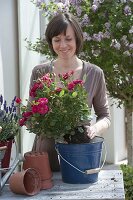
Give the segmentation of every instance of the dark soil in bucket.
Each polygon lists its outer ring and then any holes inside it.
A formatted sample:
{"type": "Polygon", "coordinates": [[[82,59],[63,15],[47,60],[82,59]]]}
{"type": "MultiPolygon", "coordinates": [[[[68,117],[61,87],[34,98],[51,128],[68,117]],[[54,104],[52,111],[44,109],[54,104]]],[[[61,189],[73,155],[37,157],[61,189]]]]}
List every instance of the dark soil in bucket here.
{"type": "Polygon", "coordinates": [[[75,128],[75,134],[73,135],[68,134],[64,136],[64,140],[69,144],[74,144],[89,143],[90,142],[90,138],[87,136],[87,132],[86,128],[82,125],[83,126],[79,126],[75,128]]]}

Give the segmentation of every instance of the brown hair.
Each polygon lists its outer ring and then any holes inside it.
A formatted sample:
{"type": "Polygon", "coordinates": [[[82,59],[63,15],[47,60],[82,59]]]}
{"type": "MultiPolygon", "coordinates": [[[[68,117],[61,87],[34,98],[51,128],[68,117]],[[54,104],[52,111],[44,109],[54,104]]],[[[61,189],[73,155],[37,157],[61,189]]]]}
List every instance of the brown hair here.
{"type": "Polygon", "coordinates": [[[53,55],[56,55],[53,49],[52,44],[52,39],[53,37],[58,35],[64,32],[64,34],[66,34],[66,30],[68,25],[70,24],[72,27],[75,33],[76,41],[76,54],[79,54],[80,50],[81,51],[83,44],[83,35],[82,30],[77,20],[73,15],[69,13],[64,13],[66,14],[59,14],[53,17],[49,23],[48,23],[45,34],[46,40],[48,43],[50,49],[53,55]]]}

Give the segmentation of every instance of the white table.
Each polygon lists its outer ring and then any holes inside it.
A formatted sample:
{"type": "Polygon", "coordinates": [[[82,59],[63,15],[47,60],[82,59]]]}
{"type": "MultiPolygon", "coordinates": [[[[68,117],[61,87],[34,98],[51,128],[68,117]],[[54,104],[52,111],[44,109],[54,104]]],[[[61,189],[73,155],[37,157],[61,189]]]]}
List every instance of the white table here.
{"type": "Polygon", "coordinates": [[[54,187],[50,189],[40,191],[37,195],[29,197],[29,196],[13,194],[10,190],[8,186],[5,186],[0,197],[0,200],[8,199],[13,200],[23,199],[24,200],[90,200],[88,199],[95,200],[100,200],[104,199],[109,200],[115,200],[113,199],[120,200],[124,200],[125,198],[123,180],[123,175],[121,170],[103,170],[99,173],[98,182],[91,184],[67,184],[62,182],[60,173],[54,173],[53,177],[54,187]]]}

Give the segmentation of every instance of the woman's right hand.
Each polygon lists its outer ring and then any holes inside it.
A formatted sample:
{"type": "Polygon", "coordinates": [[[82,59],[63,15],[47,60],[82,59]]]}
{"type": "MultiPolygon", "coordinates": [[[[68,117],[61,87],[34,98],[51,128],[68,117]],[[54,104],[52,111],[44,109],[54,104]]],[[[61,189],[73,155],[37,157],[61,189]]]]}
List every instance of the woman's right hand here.
{"type": "Polygon", "coordinates": [[[96,130],[95,126],[91,125],[93,126],[85,126],[87,132],[87,136],[91,139],[93,139],[96,135],[96,130]]]}

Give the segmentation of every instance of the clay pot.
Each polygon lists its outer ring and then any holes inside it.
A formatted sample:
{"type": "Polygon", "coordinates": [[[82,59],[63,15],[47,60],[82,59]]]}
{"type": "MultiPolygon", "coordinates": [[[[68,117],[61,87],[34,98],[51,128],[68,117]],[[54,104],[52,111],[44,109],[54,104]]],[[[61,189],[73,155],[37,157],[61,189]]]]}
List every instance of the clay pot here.
{"type": "MultiPolygon", "coordinates": [[[[7,147],[5,151],[4,156],[1,161],[1,167],[3,168],[7,168],[8,169],[10,165],[10,161],[11,155],[12,145],[14,141],[12,138],[11,140],[5,141],[0,141],[0,147],[6,146],[7,147]]],[[[2,172],[1,174],[2,178],[6,173],[7,172],[2,172]]]]}
{"type": "Polygon", "coordinates": [[[7,146],[7,148],[5,152],[4,156],[1,162],[2,168],[9,168],[10,160],[11,152],[13,141],[14,140],[10,140],[6,141],[0,141],[0,147],[7,146]]]}
{"type": "Polygon", "coordinates": [[[31,196],[36,194],[40,191],[41,185],[41,179],[40,175],[38,171],[32,168],[29,168],[21,172],[17,172],[12,175],[9,179],[9,186],[12,192],[19,194],[25,194],[31,196]]]}
{"type": "Polygon", "coordinates": [[[46,152],[37,152],[31,151],[26,153],[25,152],[24,157],[25,159],[23,163],[23,169],[32,168],[36,169],[40,174],[41,178],[41,189],[48,189],[52,187],[53,185],[53,181],[51,180],[52,176],[52,172],[50,166],[48,155],[48,153],[46,152]]]}

